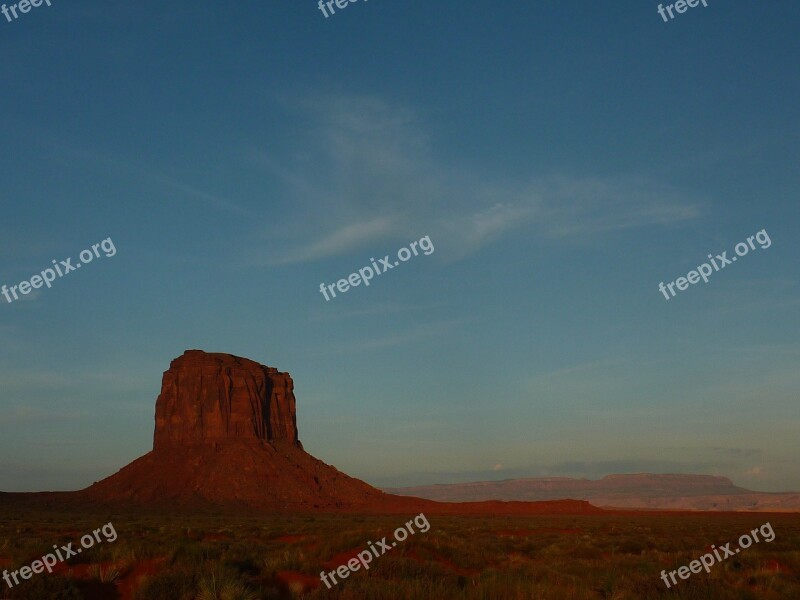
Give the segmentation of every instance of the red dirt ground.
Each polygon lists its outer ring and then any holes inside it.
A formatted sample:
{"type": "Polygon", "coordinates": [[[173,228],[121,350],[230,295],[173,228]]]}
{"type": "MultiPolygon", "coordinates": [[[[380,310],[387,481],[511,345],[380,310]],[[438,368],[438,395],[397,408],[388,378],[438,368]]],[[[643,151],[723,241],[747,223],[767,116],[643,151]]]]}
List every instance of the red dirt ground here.
{"type": "Polygon", "coordinates": [[[364,550],[366,548],[361,547],[342,552],[337,554],[324,563],[323,564],[324,567],[330,570],[337,568],[338,566],[346,564],[350,560],[357,557],[357,554],[364,550]]]}
{"type": "Polygon", "coordinates": [[[585,533],[583,529],[570,529],[548,528],[535,528],[537,529],[517,530],[502,530],[497,532],[497,535],[509,537],[524,537],[548,533],[571,534],[585,533]]]}
{"type": "Polygon", "coordinates": [[[308,537],[304,535],[298,535],[286,534],[281,536],[274,539],[274,541],[285,543],[289,543],[302,540],[308,537]]]}
{"type": "Polygon", "coordinates": [[[314,577],[297,571],[281,571],[276,574],[276,578],[281,585],[292,592],[297,595],[316,589],[321,583],[318,577],[314,577]]]}

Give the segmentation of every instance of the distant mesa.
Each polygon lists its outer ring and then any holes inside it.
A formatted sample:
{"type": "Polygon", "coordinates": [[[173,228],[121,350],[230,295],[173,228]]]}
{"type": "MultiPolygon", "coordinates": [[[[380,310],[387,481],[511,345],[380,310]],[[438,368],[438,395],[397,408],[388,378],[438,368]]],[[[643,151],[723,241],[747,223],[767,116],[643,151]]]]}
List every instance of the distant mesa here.
{"type": "Polygon", "coordinates": [[[596,506],[608,508],[666,510],[739,511],[800,511],[800,493],[789,492],[783,493],[756,492],[735,486],[727,477],[687,474],[653,474],[641,473],[608,475],[598,480],[557,477],[516,479],[455,484],[445,484],[400,488],[384,488],[389,493],[425,498],[443,502],[485,501],[489,500],[510,501],[550,501],[565,498],[585,500],[596,506]]]}

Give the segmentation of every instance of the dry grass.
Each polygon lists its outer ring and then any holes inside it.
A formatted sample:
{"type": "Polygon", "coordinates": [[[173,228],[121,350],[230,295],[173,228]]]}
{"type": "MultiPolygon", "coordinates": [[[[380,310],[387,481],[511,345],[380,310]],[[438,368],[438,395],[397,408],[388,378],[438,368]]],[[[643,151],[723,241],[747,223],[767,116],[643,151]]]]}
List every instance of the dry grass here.
{"type": "Polygon", "coordinates": [[[115,543],[99,545],[84,553],[68,564],[73,570],[58,577],[41,574],[10,592],[10,597],[42,600],[87,598],[87,579],[102,583],[107,591],[135,580],[135,600],[189,600],[197,598],[232,600],[304,598],[350,600],[509,600],[534,598],[548,600],[642,600],[674,598],[685,600],[780,600],[800,598],[800,515],[722,514],[632,514],[593,516],[479,517],[429,517],[431,530],[411,536],[389,553],[373,560],[370,570],[356,572],[330,590],[323,586],[312,589],[326,563],[338,554],[364,548],[368,542],[387,536],[411,516],[266,516],[262,517],[186,516],[65,515],[24,513],[5,518],[0,525],[0,558],[10,560],[14,569],[43,555],[54,543],[75,541],[75,533],[90,530],[98,523],[112,521],[120,537],[115,543]],[[710,574],[697,573],[668,591],[658,577],[662,569],[673,570],[705,553],[706,546],[732,541],[769,519],[777,537],[772,543],[761,542],[713,567],[710,574]]]}

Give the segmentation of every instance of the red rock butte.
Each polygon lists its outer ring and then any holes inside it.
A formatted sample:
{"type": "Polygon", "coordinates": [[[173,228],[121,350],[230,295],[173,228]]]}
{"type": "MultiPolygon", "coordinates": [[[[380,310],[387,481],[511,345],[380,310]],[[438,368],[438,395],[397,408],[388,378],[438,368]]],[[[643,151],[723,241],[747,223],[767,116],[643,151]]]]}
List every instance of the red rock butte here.
{"type": "Polygon", "coordinates": [[[154,448],[115,474],[79,492],[28,495],[46,503],[106,505],[178,509],[231,507],[288,512],[343,511],[382,513],[419,512],[446,514],[506,514],[603,512],[585,502],[572,500],[538,503],[511,502],[443,503],[411,497],[388,494],[343,473],[305,452],[298,438],[293,380],[288,374],[247,359],[225,354],[189,350],[172,362],[163,376],[161,391],[156,401],[154,448]]]}
{"type": "Polygon", "coordinates": [[[298,438],[293,381],[288,374],[247,359],[226,354],[189,350],[172,362],[163,376],[161,390],[156,402],[154,443],[153,450],[109,477],[78,493],[81,498],[93,502],[138,505],[197,506],[236,505],[275,509],[336,509],[376,502],[385,494],[357,479],[349,477],[305,452],[298,438]]]}
{"type": "Polygon", "coordinates": [[[247,359],[225,354],[190,350],[171,362],[170,367],[163,375],[161,392],[156,402],[154,450],[159,451],[177,447],[206,446],[249,440],[262,442],[285,441],[300,446],[297,430],[293,381],[288,374],[247,359]]]}

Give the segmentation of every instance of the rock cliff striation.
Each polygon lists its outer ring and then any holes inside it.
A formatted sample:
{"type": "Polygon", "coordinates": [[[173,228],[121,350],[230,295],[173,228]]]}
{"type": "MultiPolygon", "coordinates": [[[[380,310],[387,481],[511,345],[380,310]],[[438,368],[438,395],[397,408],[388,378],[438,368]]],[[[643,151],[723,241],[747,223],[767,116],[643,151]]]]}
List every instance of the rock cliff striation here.
{"type": "Polygon", "coordinates": [[[299,446],[292,379],[289,375],[251,360],[221,353],[208,353],[198,350],[188,350],[180,357],[172,361],[169,368],[163,375],[161,392],[156,402],[154,448],[157,451],[175,447],[210,446],[245,440],[265,442],[284,441],[299,446]]]}

